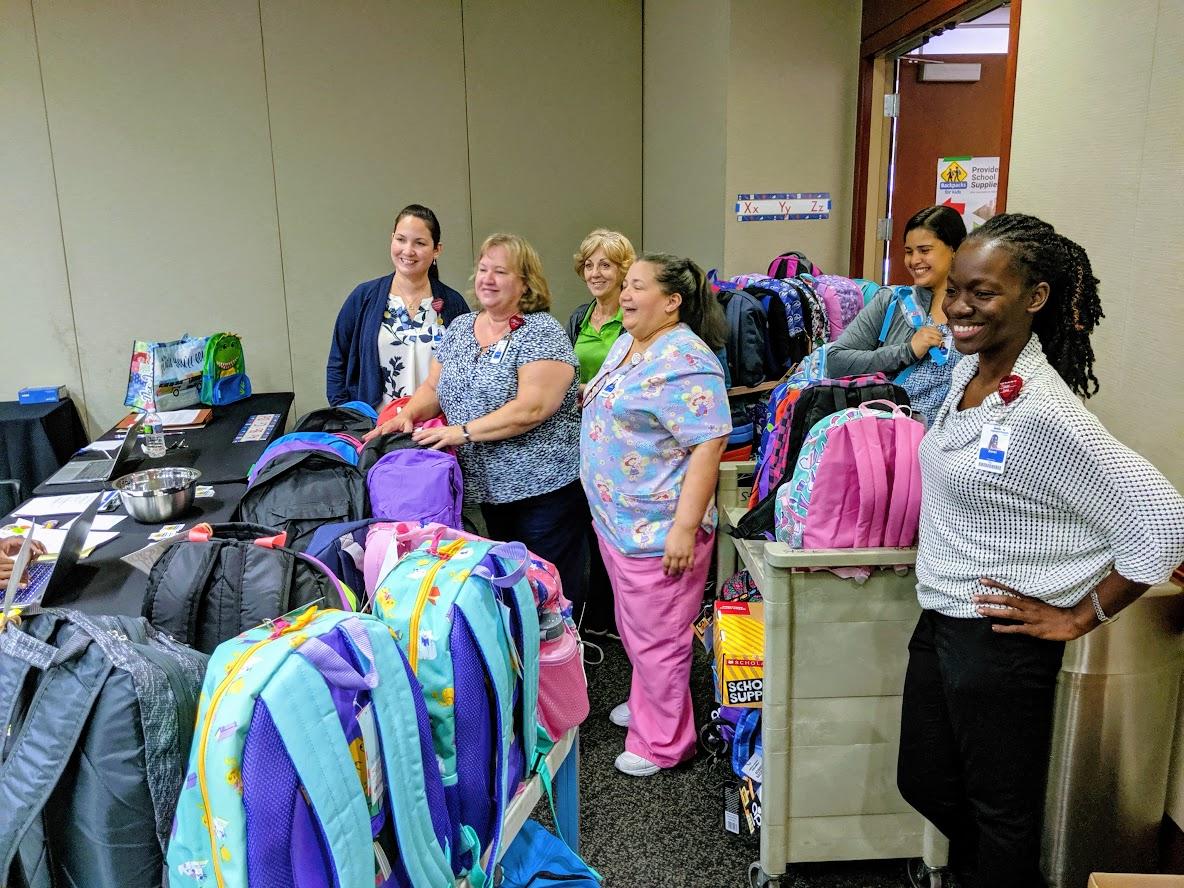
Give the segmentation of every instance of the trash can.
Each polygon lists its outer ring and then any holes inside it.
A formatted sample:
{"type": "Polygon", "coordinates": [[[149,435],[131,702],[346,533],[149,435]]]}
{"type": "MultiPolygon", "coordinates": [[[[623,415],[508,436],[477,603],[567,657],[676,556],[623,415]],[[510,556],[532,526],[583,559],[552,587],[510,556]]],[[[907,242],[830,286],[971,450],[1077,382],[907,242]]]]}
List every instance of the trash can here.
{"type": "Polygon", "coordinates": [[[1115,620],[1068,645],[1058,683],[1044,825],[1042,867],[1050,888],[1082,888],[1092,872],[1152,872],[1156,869],[1158,833],[1164,812],[1184,652],[1180,639],[1184,626],[1184,590],[1168,583],[1150,590],[1115,620]]]}

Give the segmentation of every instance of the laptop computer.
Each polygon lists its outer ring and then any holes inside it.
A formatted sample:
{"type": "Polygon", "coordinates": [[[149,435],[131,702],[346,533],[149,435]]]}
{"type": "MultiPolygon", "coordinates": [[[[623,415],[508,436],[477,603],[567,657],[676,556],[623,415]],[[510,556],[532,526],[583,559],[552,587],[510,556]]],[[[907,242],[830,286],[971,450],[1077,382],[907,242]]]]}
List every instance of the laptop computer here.
{"type": "Polygon", "coordinates": [[[22,559],[27,562],[31,555],[31,542],[35,535],[37,524],[33,523],[17,556],[5,599],[12,604],[25,607],[46,600],[51,594],[56,595],[62,591],[80,558],[102,499],[102,494],[97,494],[90,504],[71,524],[55,559],[35,562],[28,567],[27,583],[21,587],[22,559]]]}
{"type": "Polygon", "coordinates": [[[112,454],[105,451],[87,451],[73,458],[46,481],[47,485],[89,482],[105,482],[123,473],[123,469],[133,458],[139,431],[143,421],[142,416],[128,430],[119,448],[112,454]]]}

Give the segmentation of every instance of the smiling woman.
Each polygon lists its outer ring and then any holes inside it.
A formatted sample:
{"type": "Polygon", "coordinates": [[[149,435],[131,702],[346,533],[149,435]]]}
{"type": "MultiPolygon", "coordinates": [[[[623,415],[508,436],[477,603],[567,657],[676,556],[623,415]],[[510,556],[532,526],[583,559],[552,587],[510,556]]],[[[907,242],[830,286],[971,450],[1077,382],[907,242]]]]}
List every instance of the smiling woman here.
{"type": "Polygon", "coordinates": [[[377,427],[366,439],[390,432],[412,432],[416,424],[443,412],[449,425],[415,430],[413,436],[418,445],[435,449],[455,448],[462,467],[466,505],[480,506],[492,539],[523,542],[532,552],[554,564],[578,618],[581,606],[588,511],[579,483],[579,414],[575,356],[561,325],[549,314],[550,292],[537,252],[525,239],[513,234],[496,234],[486,238],[479,251],[473,279],[478,311],[462,315],[446,330],[426,378],[397,417],[377,427]]]}
{"type": "Polygon", "coordinates": [[[932,206],[917,212],[905,226],[905,264],[915,282],[910,295],[916,311],[908,310],[900,288],[883,288],[827,350],[826,369],[831,377],[881,372],[893,377],[908,392],[913,410],[931,422],[945,397],[958,355],[950,348],[950,333],[942,306],[951,262],[966,234],[961,216],[950,207],[932,206]],[[936,359],[931,349],[936,349],[942,360],[936,359]]]}
{"type": "Polygon", "coordinates": [[[1097,284],[1084,249],[1035,217],[1001,214],[971,234],[954,257],[943,307],[963,359],[954,372],[949,394],[921,444],[922,500],[917,564],[918,596],[924,611],[912,638],[904,691],[898,781],[903,796],[951,840],[951,864],[972,876],[970,883],[1005,888],[1042,884],[1038,870],[1045,775],[1050,751],[1053,698],[1065,643],[1109,621],[1150,586],[1167,579],[1184,556],[1184,499],[1150,463],[1114,439],[1077,398],[1098,390],[1089,338],[1102,313],[1097,284]]]}
{"type": "Polygon", "coordinates": [[[411,394],[427,376],[434,351],[441,342],[444,328],[469,308],[459,293],[439,282],[436,261],[443,248],[439,221],[431,209],[413,203],[399,212],[391,235],[390,256],[394,272],[357,286],[341,308],[333,332],[326,372],[326,393],[330,406],[358,399],[380,409],[385,403],[411,394]]]}

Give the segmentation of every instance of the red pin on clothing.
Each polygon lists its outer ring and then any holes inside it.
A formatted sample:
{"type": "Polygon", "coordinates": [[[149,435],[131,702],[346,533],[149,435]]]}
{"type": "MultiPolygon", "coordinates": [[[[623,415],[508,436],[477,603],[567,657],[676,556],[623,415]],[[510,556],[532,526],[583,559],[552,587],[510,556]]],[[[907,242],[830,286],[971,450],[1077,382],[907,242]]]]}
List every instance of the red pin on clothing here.
{"type": "Polygon", "coordinates": [[[1006,405],[1015,400],[1021,392],[1023,385],[1022,377],[1012,374],[1003,378],[999,383],[998,390],[1001,398],[1006,405]]]}
{"type": "Polygon", "coordinates": [[[509,329],[512,332],[522,327],[525,323],[524,317],[520,314],[516,314],[511,316],[508,322],[509,329]]]}
{"type": "Polygon", "coordinates": [[[431,304],[434,311],[439,314],[443,311],[444,305],[444,301],[442,297],[436,297],[432,299],[431,304]]]}

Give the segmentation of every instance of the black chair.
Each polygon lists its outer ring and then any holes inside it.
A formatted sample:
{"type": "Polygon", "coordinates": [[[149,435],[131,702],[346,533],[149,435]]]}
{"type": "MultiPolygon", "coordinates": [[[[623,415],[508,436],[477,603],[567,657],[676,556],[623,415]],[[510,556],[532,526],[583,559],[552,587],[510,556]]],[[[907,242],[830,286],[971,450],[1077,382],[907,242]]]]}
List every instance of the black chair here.
{"type": "Polygon", "coordinates": [[[14,479],[0,479],[0,515],[8,514],[24,502],[21,481],[14,479]]]}

